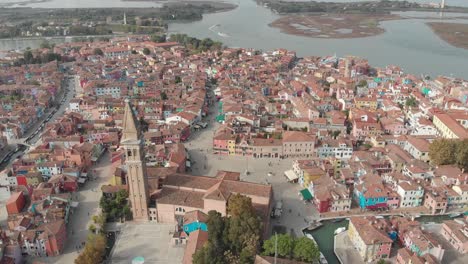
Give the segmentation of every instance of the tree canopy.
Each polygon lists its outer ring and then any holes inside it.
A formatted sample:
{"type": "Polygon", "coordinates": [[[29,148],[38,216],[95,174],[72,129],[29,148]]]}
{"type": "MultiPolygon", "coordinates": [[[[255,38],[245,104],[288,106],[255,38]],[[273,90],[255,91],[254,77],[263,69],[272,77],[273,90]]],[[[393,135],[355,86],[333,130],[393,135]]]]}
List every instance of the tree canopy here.
{"type": "Polygon", "coordinates": [[[145,55],[149,55],[151,52],[148,48],[144,48],[143,50],[143,54],[145,55]]]}
{"type": "Polygon", "coordinates": [[[251,198],[238,194],[233,196],[229,199],[228,206],[228,217],[222,217],[220,213],[213,211],[209,211],[207,224],[208,228],[208,241],[202,249],[197,251],[193,257],[193,263],[197,264],[228,263],[253,263],[258,246],[259,248],[260,235],[262,228],[261,222],[252,205],[251,198]]]}
{"type": "Polygon", "coordinates": [[[101,263],[105,254],[106,244],[106,239],[105,235],[101,234],[89,234],[86,242],[85,247],[81,254],[74,260],[75,264],[82,264],[101,263]]]}
{"type": "Polygon", "coordinates": [[[278,256],[285,258],[289,258],[291,257],[294,245],[294,240],[290,235],[286,234],[280,234],[272,237],[264,242],[263,247],[263,254],[266,255],[275,255],[275,241],[276,239],[277,246],[278,256]]]}
{"type": "Polygon", "coordinates": [[[208,38],[203,39],[203,40],[192,37],[187,36],[189,35],[183,34],[174,34],[170,36],[170,41],[174,41],[179,43],[189,48],[191,48],[198,52],[212,50],[219,50],[223,47],[221,42],[214,41],[208,38]]]}
{"type": "Polygon", "coordinates": [[[319,259],[320,254],[317,245],[311,240],[305,237],[302,237],[295,239],[288,234],[280,234],[272,237],[264,242],[263,247],[263,254],[271,256],[275,255],[275,239],[277,247],[277,253],[280,257],[289,259],[293,259],[299,261],[311,262],[319,259]]]}
{"type": "Polygon", "coordinates": [[[104,54],[102,50],[102,49],[99,48],[95,48],[93,52],[95,56],[96,55],[103,56],[104,54]]]}
{"type": "Polygon", "coordinates": [[[109,198],[105,196],[102,196],[100,202],[100,206],[107,218],[112,220],[121,219],[129,220],[132,219],[132,214],[128,202],[128,192],[125,190],[119,190],[115,196],[109,198]]]}
{"type": "Polygon", "coordinates": [[[411,96],[410,97],[406,99],[405,104],[406,107],[416,107],[418,104],[418,102],[415,97],[411,96]]]}
{"type": "Polygon", "coordinates": [[[433,141],[429,147],[429,156],[433,164],[438,165],[449,165],[453,164],[458,166],[461,170],[462,169],[468,170],[468,139],[461,140],[447,139],[438,139],[433,141]]]}
{"type": "Polygon", "coordinates": [[[294,241],[293,256],[294,259],[300,261],[311,262],[320,258],[320,253],[316,244],[311,240],[306,237],[300,237],[294,241]]]}

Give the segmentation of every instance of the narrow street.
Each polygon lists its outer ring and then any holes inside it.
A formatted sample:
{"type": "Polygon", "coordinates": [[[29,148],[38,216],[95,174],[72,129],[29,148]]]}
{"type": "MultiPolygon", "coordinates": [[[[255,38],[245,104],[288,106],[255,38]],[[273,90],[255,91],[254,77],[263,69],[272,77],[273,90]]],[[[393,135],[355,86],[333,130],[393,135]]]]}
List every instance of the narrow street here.
{"type": "Polygon", "coordinates": [[[55,257],[44,257],[40,258],[28,257],[26,263],[32,263],[35,261],[39,260],[45,263],[73,263],[74,259],[76,259],[79,253],[77,247],[83,242],[85,242],[88,235],[88,225],[91,221],[92,215],[99,213],[99,201],[101,197],[101,186],[108,183],[110,175],[113,173],[108,152],[105,152],[96,165],[92,169],[96,169],[96,178],[87,182],[77,193],[73,194],[73,200],[79,202],[78,206],[70,216],[70,221],[68,225],[68,229],[67,240],[64,252],[62,255],[55,257]]]}
{"type": "MultiPolygon", "coordinates": [[[[22,143],[23,142],[28,144],[34,146],[41,143],[41,133],[45,127],[47,123],[52,122],[56,120],[64,114],[68,107],[70,100],[76,95],[75,88],[75,83],[72,79],[64,78],[63,82],[64,88],[62,93],[58,95],[56,102],[59,106],[58,109],[54,108],[54,107],[45,112],[40,120],[39,120],[24,134],[22,138],[18,139],[17,142],[22,143]],[[49,117],[50,113],[52,116],[49,117]]],[[[2,168],[9,164],[9,162],[13,161],[17,158],[23,155],[27,150],[25,147],[21,148],[20,150],[16,151],[16,147],[20,144],[10,144],[8,150],[0,151],[0,161],[5,157],[5,159],[1,165],[0,163],[0,168],[2,168]]]]}

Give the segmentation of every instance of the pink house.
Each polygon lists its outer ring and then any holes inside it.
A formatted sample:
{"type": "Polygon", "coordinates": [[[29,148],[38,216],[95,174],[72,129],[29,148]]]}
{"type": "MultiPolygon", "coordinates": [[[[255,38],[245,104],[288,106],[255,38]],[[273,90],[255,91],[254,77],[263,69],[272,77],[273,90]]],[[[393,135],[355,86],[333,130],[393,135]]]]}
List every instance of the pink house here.
{"type": "Polygon", "coordinates": [[[388,208],[393,209],[395,209],[399,207],[400,200],[400,196],[397,193],[390,191],[388,194],[387,202],[388,208]]]}
{"type": "Polygon", "coordinates": [[[468,227],[466,223],[462,224],[453,220],[448,220],[443,222],[442,229],[441,233],[446,240],[459,252],[463,254],[468,254],[468,238],[466,235],[466,231],[468,227]]]}
{"type": "Polygon", "coordinates": [[[402,121],[389,117],[387,118],[382,118],[380,121],[383,130],[386,134],[397,135],[403,135],[408,133],[408,131],[405,127],[402,121]]]}
{"type": "Polygon", "coordinates": [[[365,122],[357,120],[353,120],[353,128],[352,133],[354,137],[359,138],[363,138],[382,135],[383,132],[379,123],[371,121],[369,122],[365,122]]]}
{"type": "Polygon", "coordinates": [[[56,256],[62,253],[64,248],[67,237],[67,232],[64,220],[57,220],[59,221],[44,224],[39,227],[38,230],[41,233],[38,238],[40,240],[45,244],[47,256],[56,256]]]}

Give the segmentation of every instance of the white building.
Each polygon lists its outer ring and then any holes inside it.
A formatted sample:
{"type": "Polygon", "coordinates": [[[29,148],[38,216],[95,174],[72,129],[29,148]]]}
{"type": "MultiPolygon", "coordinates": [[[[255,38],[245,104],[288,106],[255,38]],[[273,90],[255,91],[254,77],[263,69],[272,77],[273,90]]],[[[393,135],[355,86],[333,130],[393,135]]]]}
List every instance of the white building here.
{"type": "Polygon", "coordinates": [[[404,151],[405,150],[416,159],[419,160],[426,162],[429,162],[430,158],[429,157],[429,147],[430,143],[426,140],[421,138],[412,137],[408,137],[407,141],[404,147],[404,151]]]}
{"type": "Polygon", "coordinates": [[[334,157],[338,159],[348,159],[352,157],[353,151],[352,145],[347,143],[342,140],[323,140],[321,145],[316,147],[317,156],[320,158],[334,157]]]}
{"type": "Polygon", "coordinates": [[[454,185],[452,188],[454,191],[460,195],[461,199],[460,198],[460,203],[464,204],[466,207],[468,204],[468,185],[464,184],[465,185],[454,185]]]}
{"type": "Polygon", "coordinates": [[[424,196],[424,190],[419,184],[412,182],[408,181],[398,182],[396,189],[398,194],[401,198],[400,199],[400,207],[414,207],[421,206],[422,204],[422,200],[424,196]]]}

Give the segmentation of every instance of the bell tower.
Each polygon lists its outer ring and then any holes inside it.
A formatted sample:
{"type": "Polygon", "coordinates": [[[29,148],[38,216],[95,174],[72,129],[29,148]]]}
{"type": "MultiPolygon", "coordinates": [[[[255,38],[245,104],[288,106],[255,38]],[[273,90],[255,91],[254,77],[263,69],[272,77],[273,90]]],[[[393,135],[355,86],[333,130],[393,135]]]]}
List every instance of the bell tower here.
{"type": "Polygon", "coordinates": [[[134,114],[128,99],[125,99],[125,110],[123,120],[123,129],[122,133],[121,144],[125,151],[125,164],[127,168],[127,182],[129,189],[129,198],[131,205],[134,220],[139,221],[148,221],[149,216],[148,213],[148,204],[149,202],[148,187],[146,172],[146,168],[144,160],[144,150],[141,133],[139,129],[138,122],[134,114]]]}

